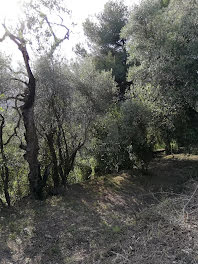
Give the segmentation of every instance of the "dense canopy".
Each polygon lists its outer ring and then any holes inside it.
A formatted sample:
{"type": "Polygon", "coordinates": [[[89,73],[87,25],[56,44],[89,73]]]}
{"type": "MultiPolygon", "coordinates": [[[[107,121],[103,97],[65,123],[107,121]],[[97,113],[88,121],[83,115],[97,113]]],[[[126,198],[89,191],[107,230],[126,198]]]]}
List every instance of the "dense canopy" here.
{"type": "Polygon", "coordinates": [[[196,153],[198,140],[198,36],[197,32],[198,20],[198,2],[193,0],[143,0],[140,4],[130,8],[119,1],[108,1],[101,12],[94,17],[86,19],[83,24],[84,32],[88,45],[77,44],[75,59],[68,61],[64,54],[62,43],[69,40],[71,21],[67,23],[70,13],[62,0],[51,0],[47,1],[39,0],[24,4],[21,19],[12,25],[4,21],[1,26],[3,31],[0,41],[0,45],[6,41],[16,46],[21,60],[18,64],[4,54],[0,54],[0,172],[0,203],[9,205],[29,194],[36,199],[43,199],[49,194],[57,194],[72,183],[83,181],[107,173],[136,168],[146,172],[156,150],[165,149],[167,154],[175,153],[183,150],[196,153]]]}

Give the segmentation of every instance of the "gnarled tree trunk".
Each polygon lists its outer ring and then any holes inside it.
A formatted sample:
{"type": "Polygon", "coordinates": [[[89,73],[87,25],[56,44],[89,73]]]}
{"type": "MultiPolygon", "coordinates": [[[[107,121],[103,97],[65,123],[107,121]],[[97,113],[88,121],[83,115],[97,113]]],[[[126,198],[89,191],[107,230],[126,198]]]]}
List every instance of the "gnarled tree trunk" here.
{"type": "Polygon", "coordinates": [[[42,197],[42,193],[43,185],[42,178],[40,172],[40,166],[38,160],[38,154],[39,148],[37,135],[35,123],[34,118],[34,104],[35,100],[36,82],[29,63],[29,56],[27,51],[26,44],[25,40],[16,36],[11,33],[5,27],[7,36],[15,43],[22,54],[25,65],[26,70],[28,79],[28,82],[20,81],[27,86],[22,97],[24,98],[20,100],[25,103],[21,106],[21,110],[25,129],[25,134],[26,146],[22,146],[23,150],[25,150],[24,158],[28,162],[29,168],[29,172],[28,176],[30,187],[30,193],[34,198],[39,199],[42,197]]]}
{"type": "MultiPolygon", "coordinates": [[[[9,191],[9,170],[7,164],[7,159],[4,151],[3,134],[4,122],[4,118],[0,113],[1,118],[2,118],[0,126],[0,151],[2,159],[2,163],[0,171],[1,178],[3,183],[3,188],[6,201],[8,206],[12,205],[11,204],[11,201],[9,191]]],[[[2,201],[2,199],[0,202],[4,203],[2,201]]]]}
{"type": "Polygon", "coordinates": [[[53,165],[52,168],[52,177],[54,185],[54,189],[55,193],[56,191],[60,185],[59,173],[58,164],[56,153],[54,145],[54,137],[53,132],[48,133],[50,134],[46,134],[47,141],[49,148],[51,157],[52,165],[53,165]]]}
{"type": "Polygon", "coordinates": [[[40,168],[38,160],[38,153],[39,149],[38,145],[38,141],[35,124],[34,119],[34,110],[33,106],[28,107],[30,108],[25,108],[21,107],[22,111],[23,120],[25,128],[25,138],[26,142],[24,158],[28,162],[29,168],[29,172],[28,176],[30,188],[30,192],[36,199],[40,199],[42,196],[42,188],[43,188],[42,184],[42,180],[40,172],[40,168]]]}

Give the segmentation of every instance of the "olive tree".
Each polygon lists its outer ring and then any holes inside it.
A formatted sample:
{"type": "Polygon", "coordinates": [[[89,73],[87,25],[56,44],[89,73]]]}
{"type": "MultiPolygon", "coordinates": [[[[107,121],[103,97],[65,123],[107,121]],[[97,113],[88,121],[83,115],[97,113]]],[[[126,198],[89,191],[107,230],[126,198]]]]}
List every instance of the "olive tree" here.
{"type": "Polygon", "coordinates": [[[198,90],[197,73],[197,57],[198,37],[196,29],[198,5],[197,1],[182,1],[174,0],[170,1],[150,0],[145,0],[138,6],[133,9],[128,23],[122,31],[122,36],[126,38],[128,43],[129,61],[132,65],[129,70],[128,79],[133,81],[133,85],[134,97],[144,97],[147,102],[149,101],[153,108],[153,120],[163,136],[167,146],[167,152],[170,152],[170,141],[175,136],[185,138],[178,131],[182,132],[180,124],[194,123],[194,129],[196,126],[196,122],[192,120],[197,120],[198,116],[197,111],[198,90]],[[156,113],[161,113],[157,117],[156,113]]]}
{"type": "Polygon", "coordinates": [[[22,88],[20,93],[15,92],[13,95],[14,100],[16,100],[20,102],[19,110],[22,118],[25,130],[25,144],[21,144],[21,148],[25,151],[24,157],[29,166],[29,173],[28,175],[30,187],[30,193],[36,198],[41,198],[42,194],[43,184],[38,157],[38,153],[39,149],[38,140],[34,117],[34,106],[36,90],[36,81],[32,63],[30,59],[37,52],[38,57],[43,49],[50,56],[52,56],[56,49],[63,41],[69,37],[69,29],[63,24],[64,22],[59,13],[68,11],[62,7],[62,1],[56,0],[45,1],[41,0],[39,1],[31,1],[24,7],[22,18],[17,22],[15,26],[11,26],[5,22],[1,25],[4,30],[4,34],[0,40],[2,42],[8,38],[19,50],[24,65],[25,75],[26,76],[16,75],[12,78],[21,83],[22,88]],[[63,36],[56,36],[57,28],[63,29],[61,32],[63,36]],[[34,47],[34,53],[30,53],[30,46],[34,47]],[[35,50],[35,45],[38,44],[36,51],[35,50]],[[45,44],[47,40],[48,45],[45,44]],[[58,19],[56,15],[56,14],[58,14],[58,19]]]}
{"type": "Polygon", "coordinates": [[[111,72],[97,72],[91,60],[86,60],[80,63],[76,63],[72,65],[68,65],[64,60],[51,60],[47,58],[43,58],[38,61],[36,74],[38,81],[38,88],[36,103],[36,122],[39,133],[41,137],[42,146],[47,146],[49,158],[51,162],[54,191],[57,192],[60,186],[66,186],[69,173],[73,170],[76,157],[79,152],[92,136],[91,129],[93,125],[101,115],[105,113],[113,102],[113,96],[115,84],[111,76],[111,72]]]}

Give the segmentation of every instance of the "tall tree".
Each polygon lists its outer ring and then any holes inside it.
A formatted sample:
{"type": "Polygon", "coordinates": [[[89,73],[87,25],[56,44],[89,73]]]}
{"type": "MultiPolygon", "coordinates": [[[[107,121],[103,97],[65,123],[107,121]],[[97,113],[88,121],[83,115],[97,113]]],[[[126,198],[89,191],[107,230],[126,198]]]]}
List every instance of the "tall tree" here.
{"type": "Polygon", "coordinates": [[[85,35],[86,35],[93,50],[92,54],[97,70],[111,70],[112,68],[112,73],[118,85],[119,89],[119,93],[122,98],[129,84],[126,80],[126,75],[128,67],[126,63],[127,59],[127,55],[125,47],[125,38],[121,38],[120,35],[121,29],[126,25],[128,17],[128,11],[126,6],[121,2],[110,1],[105,4],[103,12],[102,12],[96,16],[97,22],[94,22],[89,19],[86,20],[83,25],[85,35]]]}
{"type": "Polygon", "coordinates": [[[176,136],[176,130],[178,131],[178,124],[184,123],[191,118],[198,121],[197,106],[197,93],[198,89],[197,68],[198,37],[196,27],[198,15],[198,5],[197,1],[181,1],[177,0],[167,1],[154,0],[156,1],[147,0],[141,2],[141,4],[132,11],[129,21],[123,30],[122,36],[128,40],[129,62],[133,65],[129,70],[128,79],[134,81],[134,90],[137,90],[136,97],[141,94],[144,98],[148,94],[149,101],[153,103],[153,111],[156,117],[156,111],[162,105],[161,109],[164,109],[163,118],[163,122],[158,121],[158,127],[164,129],[165,140],[169,145],[173,132],[176,136]],[[163,126],[164,123],[168,124],[172,118],[172,126],[170,130],[168,125],[163,126]]]}
{"type": "Polygon", "coordinates": [[[24,159],[28,162],[29,168],[29,175],[28,175],[30,186],[30,193],[36,198],[41,198],[43,185],[38,158],[39,147],[34,117],[34,107],[36,88],[36,82],[32,67],[30,63],[30,58],[28,50],[28,46],[34,41],[40,40],[40,38],[44,37],[49,40],[50,46],[46,46],[39,42],[40,46],[48,52],[49,56],[53,55],[55,50],[61,42],[69,37],[69,30],[63,23],[63,19],[60,17],[60,23],[52,22],[48,16],[50,7],[50,13],[52,10],[61,11],[60,1],[53,0],[45,2],[47,1],[32,1],[25,7],[24,12],[26,15],[23,20],[18,23],[14,29],[5,23],[1,24],[5,32],[1,40],[1,42],[8,38],[17,46],[21,54],[24,64],[26,72],[26,76],[25,79],[21,79],[15,78],[15,80],[20,82],[24,86],[24,90],[22,93],[15,95],[15,99],[21,102],[20,110],[21,112],[25,129],[25,137],[26,145],[21,145],[21,146],[25,152],[24,159]],[[62,37],[58,37],[54,28],[54,26],[64,28],[64,33],[62,37]]]}
{"type": "Polygon", "coordinates": [[[48,155],[52,165],[52,177],[55,193],[60,185],[67,185],[68,176],[74,167],[76,156],[91,137],[90,131],[93,125],[99,117],[107,111],[113,101],[113,91],[115,88],[115,83],[111,76],[111,72],[98,72],[90,60],[85,60],[80,63],[68,66],[63,60],[51,60],[48,58],[43,58],[38,61],[37,68],[38,88],[36,104],[36,122],[39,133],[48,147],[48,155]],[[103,93],[100,92],[102,88],[103,93]]]}

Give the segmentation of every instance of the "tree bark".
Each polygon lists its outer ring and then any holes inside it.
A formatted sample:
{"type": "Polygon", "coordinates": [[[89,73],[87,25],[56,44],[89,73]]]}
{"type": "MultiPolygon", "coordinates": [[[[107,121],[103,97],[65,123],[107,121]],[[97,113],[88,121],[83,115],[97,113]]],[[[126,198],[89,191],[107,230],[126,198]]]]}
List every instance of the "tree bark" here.
{"type": "Polygon", "coordinates": [[[1,114],[2,122],[1,120],[0,131],[0,147],[2,159],[3,164],[2,165],[1,172],[1,176],[3,184],[3,188],[6,201],[8,206],[12,205],[11,204],[11,201],[9,191],[9,170],[7,164],[7,159],[4,151],[3,134],[4,122],[4,118],[1,114]]]}
{"type": "Polygon", "coordinates": [[[20,107],[21,109],[25,130],[25,134],[26,146],[22,148],[27,152],[24,155],[25,160],[28,162],[29,168],[29,172],[28,176],[30,188],[30,193],[34,198],[38,199],[42,199],[42,191],[43,187],[41,175],[40,170],[40,165],[38,161],[38,154],[39,148],[37,135],[35,123],[34,118],[34,106],[36,86],[36,81],[32,72],[29,61],[29,55],[27,51],[26,44],[25,40],[16,36],[9,32],[5,25],[4,26],[7,35],[18,47],[22,55],[24,62],[27,74],[28,79],[28,83],[23,82],[26,86],[23,97],[24,104],[20,107]]]}
{"type": "MultiPolygon", "coordinates": [[[[44,186],[45,179],[42,179],[40,171],[40,165],[38,159],[39,146],[34,118],[34,106],[36,86],[34,75],[33,75],[29,61],[29,55],[27,51],[26,44],[27,42],[23,36],[21,29],[18,33],[12,34],[9,30],[4,23],[3,25],[5,32],[2,38],[0,38],[0,42],[4,41],[6,37],[7,37],[16,44],[22,55],[26,70],[27,74],[28,82],[20,80],[26,87],[25,91],[20,100],[25,102],[20,109],[21,109],[25,130],[25,134],[26,146],[21,146],[26,152],[24,155],[24,157],[28,163],[29,167],[29,175],[28,175],[30,187],[30,192],[33,197],[41,199],[42,195],[42,190],[44,186]]],[[[44,19],[49,29],[51,35],[54,39],[54,43],[51,45],[51,49],[48,55],[52,55],[55,50],[64,40],[69,38],[69,30],[63,23],[57,24],[66,31],[62,38],[58,38],[53,30],[52,26],[47,17],[48,16],[44,16],[44,19]]],[[[46,171],[46,179],[47,181],[47,170],[46,171]]]]}
{"type": "Polygon", "coordinates": [[[67,177],[65,177],[63,169],[64,161],[64,160],[61,147],[61,138],[60,140],[61,134],[59,130],[57,137],[57,142],[59,157],[59,173],[61,177],[61,182],[64,187],[67,185],[67,177]]]}
{"type": "Polygon", "coordinates": [[[4,194],[6,201],[7,204],[10,208],[11,202],[9,191],[9,172],[8,168],[6,164],[4,164],[2,169],[1,170],[1,177],[3,182],[3,186],[4,194]]]}
{"type": "Polygon", "coordinates": [[[168,155],[172,154],[171,145],[169,140],[166,140],[165,143],[165,151],[166,155],[168,155]]]}
{"type": "Polygon", "coordinates": [[[38,145],[38,141],[35,124],[34,119],[34,110],[33,105],[27,108],[22,107],[22,115],[25,128],[25,136],[26,144],[24,157],[27,162],[28,162],[29,168],[29,172],[28,176],[30,189],[30,192],[33,197],[37,199],[41,199],[42,197],[42,189],[43,187],[42,180],[40,172],[40,166],[38,160],[38,153],[39,149],[38,145]]]}
{"type": "Polygon", "coordinates": [[[57,158],[56,153],[54,146],[53,140],[54,141],[53,133],[50,133],[46,135],[49,148],[52,162],[53,165],[52,170],[52,177],[54,185],[54,189],[56,190],[59,186],[60,184],[59,174],[57,158]]]}

